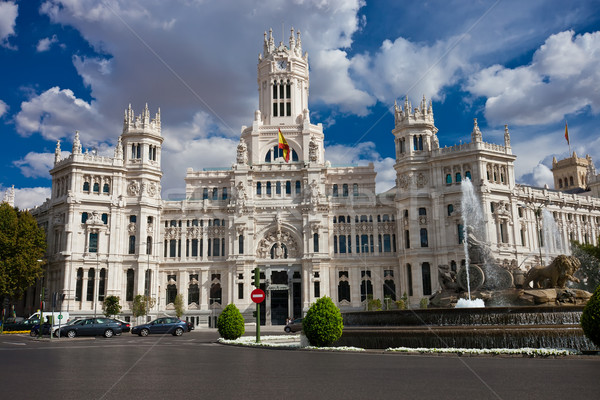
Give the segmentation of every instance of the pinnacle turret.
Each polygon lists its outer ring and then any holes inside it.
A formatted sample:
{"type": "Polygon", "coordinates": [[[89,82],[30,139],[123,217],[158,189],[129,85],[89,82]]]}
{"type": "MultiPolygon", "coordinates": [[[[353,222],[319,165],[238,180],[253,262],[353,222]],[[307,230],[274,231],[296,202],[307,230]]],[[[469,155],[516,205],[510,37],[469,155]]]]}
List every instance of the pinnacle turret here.
{"type": "Polygon", "coordinates": [[[425,124],[433,126],[434,120],[431,100],[428,105],[426,97],[424,95],[418,107],[412,108],[412,105],[407,96],[405,98],[404,107],[399,107],[395,100],[394,108],[396,127],[403,124],[425,124]]]}
{"type": "Polygon", "coordinates": [[[54,162],[55,164],[61,161],[61,153],[60,140],[57,140],[55,151],[55,157],[54,162]]]}
{"type": "Polygon", "coordinates": [[[149,133],[153,133],[157,135],[161,135],[161,129],[160,108],[153,119],[151,118],[147,102],[142,113],[136,117],[130,103],[125,112],[123,130],[124,134],[131,132],[138,132],[143,131],[149,133]]]}
{"type": "Polygon", "coordinates": [[[478,126],[477,118],[474,118],[474,125],[473,130],[471,134],[472,142],[475,143],[482,142],[482,134],[478,126]]]}

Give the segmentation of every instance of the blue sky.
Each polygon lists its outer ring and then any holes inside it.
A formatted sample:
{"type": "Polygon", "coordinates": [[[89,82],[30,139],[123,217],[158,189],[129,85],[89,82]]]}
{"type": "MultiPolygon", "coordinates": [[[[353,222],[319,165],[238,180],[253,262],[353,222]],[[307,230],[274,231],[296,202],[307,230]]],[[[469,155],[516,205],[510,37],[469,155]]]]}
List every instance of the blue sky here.
{"type": "Polygon", "coordinates": [[[434,115],[441,147],[468,141],[476,117],[486,142],[503,143],[504,123],[509,126],[516,163],[516,182],[540,186],[552,183],[550,168],[553,155],[559,158],[569,155],[563,127],[568,119],[572,150],[600,161],[600,67],[600,1],[422,1],[262,0],[258,1],[156,0],[44,0],[12,1],[0,0],[0,132],[2,136],[0,190],[16,185],[16,205],[24,209],[41,204],[51,191],[49,175],[57,139],[66,157],[77,129],[84,147],[111,156],[122,127],[123,110],[131,103],[137,115],[147,102],[153,114],[160,106],[163,128],[163,199],[174,199],[183,195],[186,168],[227,167],[233,162],[241,125],[250,125],[257,105],[256,66],[265,31],[272,27],[276,42],[288,40],[291,26],[301,31],[304,51],[308,51],[311,69],[310,106],[312,123],[324,123],[327,159],[336,164],[373,162],[378,173],[377,191],[387,190],[394,184],[393,117],[389,112],[396,98],[401,102],[407,94],[415,106],[424,95],[433,101],[434,115]]]}

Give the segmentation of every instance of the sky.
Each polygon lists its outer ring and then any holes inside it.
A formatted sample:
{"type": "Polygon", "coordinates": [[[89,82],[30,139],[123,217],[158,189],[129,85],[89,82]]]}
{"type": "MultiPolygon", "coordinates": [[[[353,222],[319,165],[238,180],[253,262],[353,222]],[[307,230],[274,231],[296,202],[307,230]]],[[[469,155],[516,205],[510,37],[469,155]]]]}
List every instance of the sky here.
{"type": "Polygon", "coordinates": [[[122,127],[124,111],[130,103],[137,116],[147,103],[152,115],[160,108],[164,140],[162,155],[164,200],[181,199],[185,192],[184,178],[187,168],[228,167],[233,163],[242,125],[251,125],[258,103],[256,73],[264,32],[272,28],[276,43],[289,41],[290,29],[300,30],[303,49],[308,52],[310,67],[310,122],[324,124],[326,158],[333,164],[375,164],[378,193],[394,186],[393,107],[395,99],[402,105],[406,95],[415,107],[424,95],[433,101],[434,118],[441,147],[469,141],[475,117],[486,142],[503,144],[504,124],[508,124],[513,152],[517,156],[515,171],[517,183],[552,187],[551,160],[567,157],[570,150],[564,136],[567,121],[571,148],[580,156],[591,155],[597,166],[600,156],[600,1],[509,0],[370,1],[358,0],[103,0],[0,0],[0,193],[15,185],[15,206],[26,209],[42,204],[49,195],[56,142],[60,140],[63,158],[69,155],[75,131],[79,131],[83,147],[111,157],[122,127]]]}

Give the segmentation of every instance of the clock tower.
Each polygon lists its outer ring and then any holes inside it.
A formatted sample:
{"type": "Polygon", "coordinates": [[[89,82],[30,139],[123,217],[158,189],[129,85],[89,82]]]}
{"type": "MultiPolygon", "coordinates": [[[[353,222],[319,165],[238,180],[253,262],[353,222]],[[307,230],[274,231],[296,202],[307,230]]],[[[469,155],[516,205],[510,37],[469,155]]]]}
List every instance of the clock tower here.
{"type": "Polygon", "coordinates": [[[259,55],[258,71],[259,107],[263,125],[286,125],[297,124],[302,120],[304,111],[308,111],[308,90],[309,84],[308,53],[302,54],[301,40],[299,30],[296,36],[292,27],[288,47],[282,41],[276,47],[273,39],[272,30],[264,34],[263,54],[259,55]]]}

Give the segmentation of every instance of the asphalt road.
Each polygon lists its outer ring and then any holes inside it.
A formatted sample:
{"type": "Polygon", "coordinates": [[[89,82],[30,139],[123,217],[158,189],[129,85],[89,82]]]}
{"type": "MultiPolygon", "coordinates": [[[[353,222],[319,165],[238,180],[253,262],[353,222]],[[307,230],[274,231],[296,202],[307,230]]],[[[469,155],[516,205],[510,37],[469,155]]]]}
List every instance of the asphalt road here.
{"type": "Polygon", "coordinates": [[[566,399],[597,399],[600,392],[600,356],[556,358],[493,357],[487,356],[470,357],[425,355],[384,354],[380,352],[350,353],[234,347],[216,344],[217,332],[200,329],[177,337],[166,335],[143,338],[127,334],[109,339],[99,338],[84,338],[37,341],[26,336],[4,335],[0,336],[0,399],[9,399],[305,399],[566,399]]]}

